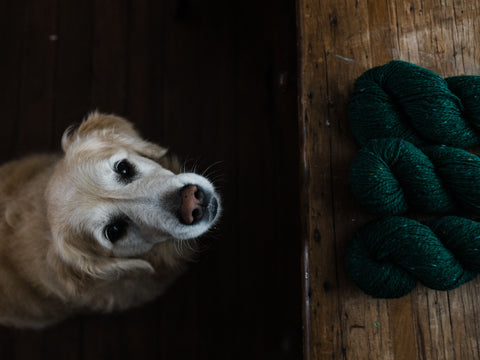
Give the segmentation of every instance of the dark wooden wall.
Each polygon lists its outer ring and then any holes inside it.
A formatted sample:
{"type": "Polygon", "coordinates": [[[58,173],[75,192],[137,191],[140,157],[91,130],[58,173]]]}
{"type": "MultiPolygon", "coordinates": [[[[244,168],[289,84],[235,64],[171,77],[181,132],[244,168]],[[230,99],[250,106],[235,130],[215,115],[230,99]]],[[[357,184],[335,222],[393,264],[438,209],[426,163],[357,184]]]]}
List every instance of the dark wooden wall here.
{"type": "Polygon", "coordinates": [[[0,328],[0,359],[296,359],[301,357],[301,317],[297,159],[295,5],[293,0],[236,0],[232,1],[210,0],[1,0],[0,5],[0,157],[2,161],[36,151],[59,150],[59,140],[66,126],[80,120],[91,109],[117,113],[131,119],[147,138],[167,146],[187,160],[187,167],[197,167],[199,172],[214,164],[208,171],[223,194],[225,211],[220,227],[205,239],[205,251],[200,258],[163,298],[141,308],[119,314],[78,317],[41,332],[0,328]]]}

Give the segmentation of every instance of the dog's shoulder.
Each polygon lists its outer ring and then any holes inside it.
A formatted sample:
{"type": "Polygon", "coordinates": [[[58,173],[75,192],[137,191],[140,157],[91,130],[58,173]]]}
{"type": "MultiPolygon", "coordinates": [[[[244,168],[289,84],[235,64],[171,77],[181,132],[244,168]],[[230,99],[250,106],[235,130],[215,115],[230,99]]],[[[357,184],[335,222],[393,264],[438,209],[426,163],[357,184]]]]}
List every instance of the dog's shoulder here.
{"type": "Polygon", "coordinates": [[[52,154],[39,154],[37,155],[33,155],[20,159],[11,161],[0,166],[0,194],[3,199],[16,195],[19,190],[25,189],[27,183],[39,181],[39,177],[47,176],[53,171],[55,164],[60,160],[60,155],[52,154]]]}

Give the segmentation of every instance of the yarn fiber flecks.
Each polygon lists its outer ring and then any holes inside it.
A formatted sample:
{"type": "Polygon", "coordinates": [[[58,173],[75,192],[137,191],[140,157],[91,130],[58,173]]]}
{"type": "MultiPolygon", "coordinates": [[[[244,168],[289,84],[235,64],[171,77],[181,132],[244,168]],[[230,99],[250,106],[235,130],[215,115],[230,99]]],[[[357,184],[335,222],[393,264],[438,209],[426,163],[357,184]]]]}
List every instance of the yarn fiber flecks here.
{"type": "Polygon", "coordinates": [[[345,259],[347,271],[352,279],[363,292],[376,298],[398,298],[406,295],[414,289],[418,280],[429,288],[440,290],[451,290],[475,278],[480,270],[480,223],[460,217],[449,216],[431,221],[428,226],[407,218],[399,217],[390,217],[378,220],[367,225],[356,234],[348,247],[345,259]]]}
{"type": "Polygon", "coordinates": [[[442,144],[462,148],[466,148],[480,143],[480,76],[457,76],[444,79],[431,71],[413,64],[397,60],[368,70],[356,80],[349,104],[349,116],[352,133],[361,145],[374,138],[397,137],[408,141],[416,145],[435,144],[442,144]]]}
{"type": "Polygon", "coordinates": [[[418,148],[403,139],[375,139],[369,141],[357,154],[352,164],[350,172],[350,179],[352,190],[362,207],[368,212],[379,215],[396,215],[411,211],[432,214],[450,214],[456,211],[460,212],[467,211],[472,214],[480,214],[480,158],[464,150],[445,146],[429,146],[418,148]]]}

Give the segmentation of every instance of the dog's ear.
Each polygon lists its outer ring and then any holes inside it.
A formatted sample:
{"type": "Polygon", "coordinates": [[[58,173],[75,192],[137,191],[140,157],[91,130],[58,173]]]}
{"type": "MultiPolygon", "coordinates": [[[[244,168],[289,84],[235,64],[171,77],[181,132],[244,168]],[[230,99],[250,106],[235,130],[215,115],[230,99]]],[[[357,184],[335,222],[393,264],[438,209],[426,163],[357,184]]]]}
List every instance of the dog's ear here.
{"type": "Polygon", "coordinates": [[[62,137],[62,148],[65,152],[76,139],[80,139],[95,132],[104,133],[120,134],[133,137],[140,137],[131,123],[121,117],[109,114],[105,114],[95,111],[88,114],[81,123],[72,125],[66,129],[62,137]]]}
{"type": "Polygon", "coordinates": [[[50,258],[57,264],[57,268],[63,269],[59,274],[59,276],[63,274],[63,280],[69,293],[76,293],[89,283],[98,279],[109,280],[121,277],[122,274],[138,272],[143,273],[154,273],[154,269],[150,263],[144,260],[138,259],[116,258],[109,255],[106,251],[102,251],[101,246],[97,243],[93,237],[79,232],[69,232],[63,226],[62,234],[53,230],[54,246],[53,252],[49,254],[50,258]]]}
{"type": "Polygon", "coordinates": [[[62,148],[65,153],[71,144],[72,143],[81,124],[82,123],[75,123],[77,124],[70,125],[64,132],[62,136],[61,143],[62,148]]]}
{"type": "Polygon", "coordinates": [[[166,169],[170,170],[171,171],[176,174],[180,173],[182,169],[181,163],[179,158],[175,155],[170,153],[168,153],[160,159],[158,161],[159,164],[166,169]]]}
{"type": "Polygon", "coordinates": [[[135,129],[132,123],[123,118],[114,115],[106,114],[95,111],[87,116],[80,124],[73,125],[66,129],[62,137],[62,148],[65,153],[73,142],[83,138],[94,133],[104,138],[117,141],[119,140],[130,145],[140,154],[153,160],[157,161],[165,155],[168,150],[156,144],[143,140],[135,129]]]}
{"type": "Polygon", "coordinates": [[[153,143],[143,140],[133,143],[132,145],[137,153],[145,157],[153,160],[158,162],[162,158],[167,154],[168,150],[165,148],[153,143]]]}

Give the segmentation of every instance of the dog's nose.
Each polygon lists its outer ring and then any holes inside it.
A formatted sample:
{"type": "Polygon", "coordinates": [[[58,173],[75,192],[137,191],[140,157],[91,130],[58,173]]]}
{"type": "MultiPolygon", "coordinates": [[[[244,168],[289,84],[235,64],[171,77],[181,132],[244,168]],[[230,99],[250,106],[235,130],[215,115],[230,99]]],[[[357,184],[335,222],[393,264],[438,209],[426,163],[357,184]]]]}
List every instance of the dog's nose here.
{"type": "Polygon", "coordinates": [[[180,221],[187,225],[192,225],[196,223],[202,219],[204,215],[204,208],[205,194],[200,188],[195,185],[187,185],[180,190],[181,200],[179,214],[180,221]]]}

